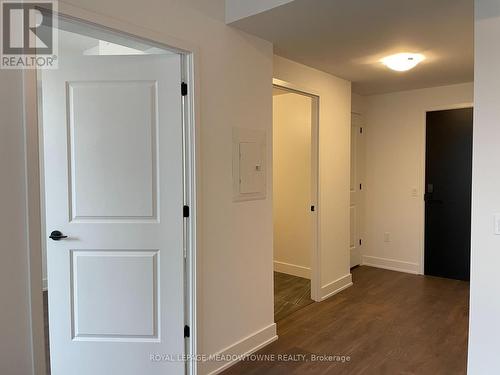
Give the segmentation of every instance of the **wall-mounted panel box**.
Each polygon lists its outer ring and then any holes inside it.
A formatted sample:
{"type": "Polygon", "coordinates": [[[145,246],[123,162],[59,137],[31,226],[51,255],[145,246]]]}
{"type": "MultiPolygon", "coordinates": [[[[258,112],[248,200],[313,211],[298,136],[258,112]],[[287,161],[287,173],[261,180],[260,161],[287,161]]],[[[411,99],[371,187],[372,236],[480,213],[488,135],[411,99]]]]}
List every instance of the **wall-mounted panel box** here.
{"type": "Polygon", "coordinates": [[[266,132],[263,130],[238,128],[233,128],[233,201],[240,201],[262,199],[266,199],[266,132]]]}

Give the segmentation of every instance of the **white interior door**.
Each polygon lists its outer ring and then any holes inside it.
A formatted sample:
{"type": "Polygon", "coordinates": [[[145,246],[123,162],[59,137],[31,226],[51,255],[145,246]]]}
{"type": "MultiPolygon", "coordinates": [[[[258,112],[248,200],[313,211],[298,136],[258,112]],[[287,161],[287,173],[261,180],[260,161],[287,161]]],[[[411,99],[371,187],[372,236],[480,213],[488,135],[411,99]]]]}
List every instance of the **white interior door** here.
{"type": "Polygon", "coordinates": [[[363,127],[361,115],[353,113],[351,117],[351,163],[350,186],[350,266],[353,267],[361,264],[361,254],[362,240],[361,236],[362,230],[363,198],[363,184],[362,180],[363,172],[363,154],[364,150],[363,141],[363,127]]]}
{"type": "Polygon", "coordinates": [[[50,341],[52,375],[95,375],[184,374],[184,362],[174,360],[184,354],[183,202],[181,92],[181,64],[179,54],[162,55],[96,56],[63,57],[57,70],[45,70],[42,74],[44,176],[47,238],[55,229],[68,237],[60,240],[47,239],[50,341]],[[151,357],[158,354],[176,356],[173,361],[151,357]]]}

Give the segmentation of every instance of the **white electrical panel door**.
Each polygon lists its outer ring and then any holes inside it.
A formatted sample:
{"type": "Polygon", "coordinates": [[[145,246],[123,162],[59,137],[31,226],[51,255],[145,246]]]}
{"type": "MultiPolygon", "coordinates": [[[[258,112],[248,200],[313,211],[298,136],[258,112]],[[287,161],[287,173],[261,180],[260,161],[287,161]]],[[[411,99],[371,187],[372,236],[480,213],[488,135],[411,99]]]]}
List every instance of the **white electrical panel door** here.
{"type": "Polygon", "coordinates": [[[264,189],[264,185],[261,149],[260,144],[256,142],[241,142],[239,145],[240,171],[240,184],[239,192],[242,194],[258,193],[264,189]]]}
{"type": "Polygon", "coordinates": [[[259,199],[265,199],[266,195],[266,133],[264,130],[239,128],[235,127],[233,130],[233,201],[245,201],[259,199]]]}

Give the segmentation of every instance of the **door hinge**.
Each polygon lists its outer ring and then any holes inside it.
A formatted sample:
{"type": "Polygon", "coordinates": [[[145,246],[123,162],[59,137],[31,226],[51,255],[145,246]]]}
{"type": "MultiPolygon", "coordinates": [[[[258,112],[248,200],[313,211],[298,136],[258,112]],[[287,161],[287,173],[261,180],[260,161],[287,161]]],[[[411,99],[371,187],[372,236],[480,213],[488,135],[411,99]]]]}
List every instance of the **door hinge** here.
{"type": "Polygon", "coordinates": [[[189,338],[190,336],[190,327],[187,325],[185,325],[184,328],[184,336],[185,338],[189,338]]]}
{"type": "Polygon", "coordinates": [[[359,189],[362,190],[362,183],[359,184],[359,189]]]}
{"type": "Polygon", "coordinates": [[[362,239],[359,239],[359,245],[362,246],[362,239]]]}
{"type": "Polygon", "coordinates": [[[188,87],[187,83],[183,82],[181,84],[181,95],[183,96],[187,96],[188,92],[188,87]]]}
{"type": "Polygon", "coordinates": [[[313,204],[311,207],[311,212],[314,212],[315,211],[315,207],[313,204]]]}
{"type": "Polygon", "coordinates": [[[189,206],[185,205],[183,207],[183,217],[186,218],[190,217],[190,211],[189,206]]]}
{"type": "Polygon", "coordinates": [[[363,134],[363,129],[364,128],[360,127],[360,134],[363,134]]]}

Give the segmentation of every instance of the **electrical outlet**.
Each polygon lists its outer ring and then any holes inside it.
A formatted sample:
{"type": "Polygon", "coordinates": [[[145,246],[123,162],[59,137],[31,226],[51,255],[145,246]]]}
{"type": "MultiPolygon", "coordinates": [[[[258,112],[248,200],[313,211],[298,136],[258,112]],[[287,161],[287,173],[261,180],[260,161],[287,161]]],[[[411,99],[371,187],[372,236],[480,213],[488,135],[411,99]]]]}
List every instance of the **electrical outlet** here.
{"type": "Polygon", "coordinates": [[[391,240],[391,234],[389,232],[385,232],[384,235],[384,242],[390,242],[391,240]]]}
{"type": "Polygon", "coordinates": [[[412,197],[417,198],[418,196],[418,192],[417,188],[412,188],[412,189],[411,193],[412,197]]]}

